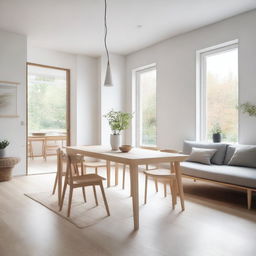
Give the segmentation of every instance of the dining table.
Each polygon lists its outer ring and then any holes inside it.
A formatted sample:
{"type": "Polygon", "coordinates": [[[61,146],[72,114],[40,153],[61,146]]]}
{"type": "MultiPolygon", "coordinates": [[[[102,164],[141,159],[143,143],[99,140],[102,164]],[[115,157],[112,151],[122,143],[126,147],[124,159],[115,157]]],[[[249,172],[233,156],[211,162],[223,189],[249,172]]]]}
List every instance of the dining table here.
{"type": "Polygon", "coordinates": [[[188,156],[183,154],[177,153],[171,153],[139,148],[132,148],[132,150],[128,152],[112,151],[110,147],[101,145],[92,145],[88,146],[72,146],[66,147],[67,159],[67,167],[71,169],[70,164],[69,156],[75,154],[79,154],[88,157],[99,159],[106,160],[107,166],[107,181],[110,185],[111,162],[119,163],[124,164],[129,166],[130,174],[130,181],[132,201],[133,210],[133,214],[134,230],[139,230],[139,191],[138,166],[143,165],[156,165],[160,163],[173,163],[174,169],[176,176],[178,192],[181,202],[181,207],[183,212],[185,210],[184,199],[184,195],[182,181],[182,176],[180,167],[180,163],[186,160],[188,156]]]}

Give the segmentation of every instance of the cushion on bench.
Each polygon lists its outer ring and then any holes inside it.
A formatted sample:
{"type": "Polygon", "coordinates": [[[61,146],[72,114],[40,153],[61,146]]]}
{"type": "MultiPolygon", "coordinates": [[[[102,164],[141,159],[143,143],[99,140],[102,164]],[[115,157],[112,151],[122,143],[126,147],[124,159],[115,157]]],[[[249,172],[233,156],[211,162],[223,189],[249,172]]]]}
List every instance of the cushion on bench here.
{"type": "MultiPolygon", "coordinates": [[[[256,188],[256,168],[250,168],[237,166],[217,165],[203,165],[199,163],[186,162],[182,162],[181,165],[182,172],[183,174],[195,177],[202,178],[215,181],[237,185],[252,188],[256,188]]],[[[167,164],[166,165],[167,168],[167,164]]]]}

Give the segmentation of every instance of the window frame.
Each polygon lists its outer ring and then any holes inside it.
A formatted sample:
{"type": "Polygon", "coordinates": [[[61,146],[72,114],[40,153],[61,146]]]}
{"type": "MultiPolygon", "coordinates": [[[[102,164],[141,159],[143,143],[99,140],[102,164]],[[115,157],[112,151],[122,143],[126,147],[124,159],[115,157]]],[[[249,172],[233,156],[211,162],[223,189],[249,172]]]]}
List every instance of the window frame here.
{"type": "MultiPolygon", "coordinates": [[[[156,144],[154,145],[143,145],[141,140],[142,136],[142,129],[140,129],[141,125],[141,117],[140,98],[140,83],[139,79],[141,74],[154,70],[156,71],[156,94],[157,92],[157,67],[155,63],[149,65],[138,68],[134,70],[133,69],[134,85],[134,90],[135,104],[134,108],[135,112],[135,118],[134,129],[135,137],[133,140],[136,146],[139,147],[151,147],[153,148],[157,146],[157,121],[156,124],[156,144]]],[[[156,107],[157,105],[157,95],[156,97],[156,107]]],[[[157,109],[156,111],[156,121],[157,119],[157,109]]]]}
{"type": "MultiPolygon", "coordinates": [[[[207,90],[206,85],[206,60],[205,62],[206,57],[217,54],[223,52],[227,52],[235,49],[239,50],[239,43],[238,39],[232,41],[221,44],[207,48],[197,51],[196,56],[197,60],[196,61],[197,64],[196,69],[196,107],[196,141],[207,141],[207,133],[206,135],[207,127],[207,120],[206,109],[207,103],[206,94],[207,90]]],[[[237,89],[238,96],[238,105],[239,103],[239,68],[238,71],[238,91],[237,89]]],[[[238,136],[237,140],[239,140],[239,111],[238,114],[238,121],[237,128],[238,136]]],[[[239,60],[239,54],[238,56],[238,62],[239,60]]],[[[239,62],[238,65],[239,67],[239,62]]]]}

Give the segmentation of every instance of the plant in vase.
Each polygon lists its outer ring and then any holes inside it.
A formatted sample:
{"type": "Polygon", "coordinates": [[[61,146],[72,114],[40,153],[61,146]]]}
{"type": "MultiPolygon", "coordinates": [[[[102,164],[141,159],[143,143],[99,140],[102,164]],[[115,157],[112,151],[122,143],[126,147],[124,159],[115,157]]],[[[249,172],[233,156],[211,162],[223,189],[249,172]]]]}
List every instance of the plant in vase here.
{"type": "Polygon", "coordinates": [[[212,130],[211,129],[212,134],[212,138],[214,143],[216,143],[221,142],[221,138],[222,130],[219,124],[217,122],[215,125],[214,123],[212,130]]]}
{"type": "Polygon", "coordinates": [[[5,148],[10,144],[9,141],[5,140],[1,140],[0,143],[0,156],[2,159],[5,155],[5,148]]]}
{"type": "Polygon", "coordinates": [[[126,130],[129,126],[131,120],[133,116],[131,113],[124,112],[111,110],[106,114],[103,116],[108,120],[111,130],[112,130],[112,134],[110,136],[110,141],[112,149],[113,150],[118,150],[121,143],[121,136],[120,134],[122,130],[126,130]]]}

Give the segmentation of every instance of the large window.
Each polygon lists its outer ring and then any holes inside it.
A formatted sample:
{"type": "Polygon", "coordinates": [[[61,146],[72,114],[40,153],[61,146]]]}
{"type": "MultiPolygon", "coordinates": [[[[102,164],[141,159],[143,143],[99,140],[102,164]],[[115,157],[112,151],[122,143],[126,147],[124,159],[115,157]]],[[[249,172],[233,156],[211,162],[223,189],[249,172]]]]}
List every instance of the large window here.
{"type": "Polygon", "coordinates": [[[136,84],[137,104],[136,102],[137,107],[136,111],[137,113],[136,119],[137,127],[136,138],[138,146],[156,146],[156,70],[155,65],[154,67],[146,68],[136,71],[136,84]]]}
{"type": "Polygon", "coordinates": [[[216,48],[199,52],[200,70],[200,75],[199,94],[198,100],[200,101],[198,110],[199,112],[199,122],[198,126],[199,131],[198,136],[201,140],[211,140],[214,127],[220,127],[222,131],[222,137],[223,141],[233,142],[237,142],[238,138],[238,112],[237,108],[238,102],[238,45],[233,43],[228,45],[219,47],[214,47],[216,48]]]}

